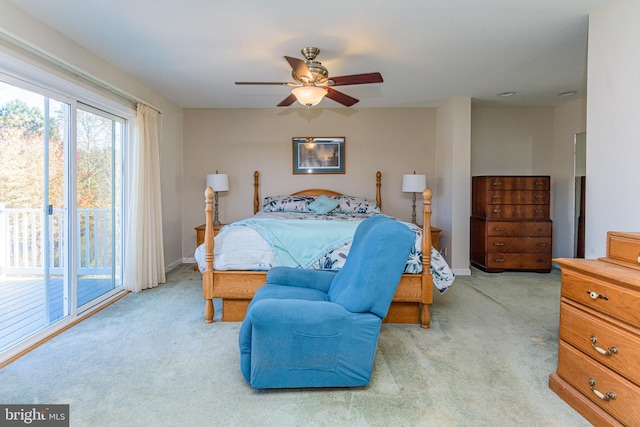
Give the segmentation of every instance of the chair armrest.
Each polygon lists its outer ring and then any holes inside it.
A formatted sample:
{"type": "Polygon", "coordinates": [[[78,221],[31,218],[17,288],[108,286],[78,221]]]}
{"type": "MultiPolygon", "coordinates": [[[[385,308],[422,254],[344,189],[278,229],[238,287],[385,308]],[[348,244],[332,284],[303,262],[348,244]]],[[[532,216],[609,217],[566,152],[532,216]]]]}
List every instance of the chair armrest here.
{"type": "Polygon", "coordinates": [[[270,269],[266,278],[266,283],[286,286],[290,286],[314,289],[327,293],[330,287],[332,281],[336,274],[335,272],[329,271],[305,269],[279,266],[270,269]]]}

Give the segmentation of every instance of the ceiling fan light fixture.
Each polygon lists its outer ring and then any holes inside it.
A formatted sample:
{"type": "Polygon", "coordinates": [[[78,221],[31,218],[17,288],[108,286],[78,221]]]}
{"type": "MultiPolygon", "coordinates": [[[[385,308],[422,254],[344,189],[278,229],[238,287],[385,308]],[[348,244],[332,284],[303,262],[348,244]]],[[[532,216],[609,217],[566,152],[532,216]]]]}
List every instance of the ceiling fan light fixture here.
{"type": "Polygon", "coordinates": [[[292,93],[296,98],[299,103],[307,107],[310,107],[318,104],[324,97],[328,91],[323,88],[315,86],[302,86],[293,89],[292,93]]]}

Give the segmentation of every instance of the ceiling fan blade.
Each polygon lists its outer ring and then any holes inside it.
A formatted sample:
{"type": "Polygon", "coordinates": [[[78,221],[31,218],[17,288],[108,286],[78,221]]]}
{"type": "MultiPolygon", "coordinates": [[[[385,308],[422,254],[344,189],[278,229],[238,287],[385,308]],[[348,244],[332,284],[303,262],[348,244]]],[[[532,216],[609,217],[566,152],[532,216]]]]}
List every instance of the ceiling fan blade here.
{"type": "Polygon", "coordinates": [[[299,78],[306,77],[307,81],[312,81],[313,77],[311,72],[308,67],[307,63],[305,61],[290,57],[285,56],[285,58],[293,69],[295,75],[299,78]]]}
{"type": "Polygon", "coordinates": [[[236,85],[268,85],[289,86],[296,86],[300,85],[298,83],[290,82],[235,82],[236,85]]]}
{"type": "Polygon", "coordinates": [[[278,104],[276,105],[279,107],[284,107],[292,105],[296,100],[296,97],[292,94],[290,94],[290,95],[278,104]]]}
{"type": "Polygon", "coordinates": [[[349,107],[359,102],[359,100],[343,93],[335,90],[331,88],[326,88],[329,90],[325,96],[347,107],[349,107]]]}
{"type": "Polygon", "coordinates": [[[352,75],[333,77],[329,78],[334,82],[333,86],[346,85],[368,84],[373,83],[383,83],[383,78],[379,72],[375,72],[373,73],[369,73],[352,75]]]}

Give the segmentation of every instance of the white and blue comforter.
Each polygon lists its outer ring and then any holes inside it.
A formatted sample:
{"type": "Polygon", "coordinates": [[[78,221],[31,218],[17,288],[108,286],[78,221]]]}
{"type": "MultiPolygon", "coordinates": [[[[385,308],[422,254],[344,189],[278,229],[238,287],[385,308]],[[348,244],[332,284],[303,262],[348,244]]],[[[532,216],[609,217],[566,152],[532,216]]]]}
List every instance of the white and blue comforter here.
{"type": "MultiPolygon", "coordinates": [[[[332,270],[340,269],[346,260],[355,230],[360,222],[372,214],[363,214],[325,215],[313,213],[285,212],[272,213],[268,212],[260,212],[254,217],[228,225],[222,228],[215,239],[214,250],[214,270],[268,270],[276,265],[305,268],[332,270]]],[[[440,253],[432,247],[431,254],[431,272],[435,286],[441,293],[446,291],[453,283],[455,276],[440,253]]],[[[417,274],[422,272],[421,251],[422,229],[413,224],[405,223],[417,236],[405,268],[405,273],[417,274]]],[[[196,249],[195,257],[202,272],[204,269],[204,244],[196,249]]]]}

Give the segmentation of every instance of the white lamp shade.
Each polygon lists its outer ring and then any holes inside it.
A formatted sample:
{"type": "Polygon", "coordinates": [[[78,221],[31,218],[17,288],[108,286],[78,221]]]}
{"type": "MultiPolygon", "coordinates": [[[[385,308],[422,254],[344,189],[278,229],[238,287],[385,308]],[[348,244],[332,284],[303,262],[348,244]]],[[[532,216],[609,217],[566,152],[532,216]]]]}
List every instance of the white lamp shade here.
{"type": "Polygon", "coordinates": [[[211,187],[216,192],[225,191],[229,190],[228,174],[208,174],[206,177],[206,187],[211,187]]]}
{"type": "Polygon", "coordinates": [[[402,189],[403,192],[423,192],[426,187],[426,175],[420,174],[403,174],[402,189]]]}
{"type": "Polygon", "coordinates": [[[313,106],[318,104],[323,98],[327,94],[327,90],[323,88],[314,86],[301,86],[303,87],[298,87],[292,90],[292,93],[296,98],[299,103],[306,106],[313,106]]]}

